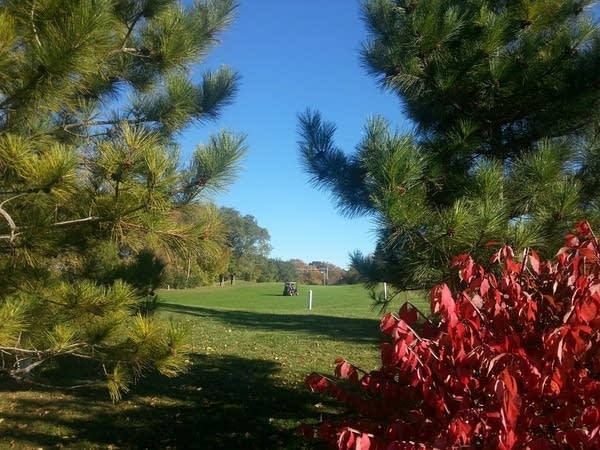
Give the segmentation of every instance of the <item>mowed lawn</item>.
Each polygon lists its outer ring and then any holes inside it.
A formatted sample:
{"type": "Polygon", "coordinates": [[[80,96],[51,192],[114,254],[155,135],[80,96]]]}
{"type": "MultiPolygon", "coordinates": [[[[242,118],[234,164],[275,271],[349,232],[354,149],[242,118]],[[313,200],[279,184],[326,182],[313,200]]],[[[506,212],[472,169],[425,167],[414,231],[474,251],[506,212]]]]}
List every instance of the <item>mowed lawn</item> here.
{"type": "MultiPolygon", "coordinates": [[[[335,413],[335,405],[307,390],[302,381],[312,370],[331,375],[336,357],[343,356],[367,370],[377,367],[379,354],[379,309],[374,310],[367,291],[360,286],[299,286],[300,296],[282,297],[283,283],[248,284],[238,283],[221,287],[160,291],[161,314],[179,322],[188,329],[191,340],[190,366],[187,373],[172,380],[152,374],[147,376],[119,403],[113,405],[102,387],[65,391],[14,384],[8,380],[0,380],[0,448],[139,449],[314,448],[313,444],[303,441],[293,432],[300,423],[316,423],[322,414],[335,413]],[[313,291],[312,311],[308,310],[308,289],[313,291]]],[[[423,306],[423,297],[417,294],[403,296],[395,302],[395,308],[406,298],[423,306]]],[[[81,368],[74,365],[71,372],[75,380],[81,375],[81,368]]],[[[47,375],[50,380],[56,376],[50,370],[47,375]]]]}

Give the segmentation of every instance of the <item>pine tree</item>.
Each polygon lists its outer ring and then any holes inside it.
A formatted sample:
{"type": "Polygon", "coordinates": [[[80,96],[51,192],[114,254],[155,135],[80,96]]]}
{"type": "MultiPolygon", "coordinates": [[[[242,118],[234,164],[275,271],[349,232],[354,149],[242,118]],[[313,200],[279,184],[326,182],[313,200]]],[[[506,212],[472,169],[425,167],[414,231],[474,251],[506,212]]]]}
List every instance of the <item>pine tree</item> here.
{"type": "Polygon", "coordinates": [[[213,246],[215,213],[210,220],[191,223],[174,220],[203,198],[204,193],[229,184],[245,149],[244,137],[227,132],[220,132],[198,147],[187,163],[181,163],[175,135],[190,125],[214,120],[235,95],[238,77],[228,66],[196,76],[193,71],[232,20],[236,7],[233,0],[201,0],[188,7],[178,0],[1,0],[0,5],[0,283],[0,370],[16,379],[33,381],[47,363],[68,356],[94,362],[107,379],[111,396],[116,400],[144,371],[155,369],[171,377],[186,368],[186,333],[176,325],[144,312],[137,299],[157,284],[154,275],[136,285],[143,267],[159,273],[164,260],[194,256],[213,246]]]}
{"type": "Polygon", "coordinates": [[[366,124],[364,137],[353,154],[346,154],[334,144],[335,125],[323,120],[318,112],[306,111],[299,119],[300,149],[305,167],[316,185],[331,191],[341,211],[348,215],[367,214],[376,218],[379,229],[378,243],[372,255],[353,254],[353,266],[372,281],[388,281],[400,289],[426,287],[443,280],[451,282],[450,261],[456,255],[467,251],[483,262],[495,244],[504,243],[521,250],[533,246],[543,254],[557,247],[564,235],[582,216],[597,222],[600,190],[597,174],[600,138],[600,31],[593,7],[599,2],[572,0],[522,0],[513,2],[478,0],[367,0],[363,5],[364,18],[370,34],[362,52],[363,63],[384,89],[398,96],[415,131],[401,135],[382,118],[373,118],[366,124]]]}

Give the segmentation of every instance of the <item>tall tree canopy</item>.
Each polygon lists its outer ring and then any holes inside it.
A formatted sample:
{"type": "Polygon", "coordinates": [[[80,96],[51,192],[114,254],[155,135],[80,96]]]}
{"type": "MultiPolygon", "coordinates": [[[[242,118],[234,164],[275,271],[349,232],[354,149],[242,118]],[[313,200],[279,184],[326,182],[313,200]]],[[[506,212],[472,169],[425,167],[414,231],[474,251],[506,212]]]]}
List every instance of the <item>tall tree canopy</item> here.
{"type": "Polygon", "coordinates": [[[231,256],[228,270],[231,275],[253,280],[257,279],[260,273],[260,269],[259,265],[267,258],[271,250],[269,231],[258,225],[256,218],[251,215],[243,215],[238,211],[232,208],[222,207],[219,212],[224,222],[226,228],[227,244],[231,252],[231,256]]]}
{"type": "Polygon", "coordinates": [[[213,228],[210,221],[187,223],[172,220],[209,189],[225,187],[234,174],[245,148],[244,137],[223,131],[198,146],[188,162],[181,163],[174,135],[190,125],[215,119],[235,95],[238,76],[228,66],[193,77],[192,69],[218,40],[219,33],[231,22],[236,8],[233,0],[200,0],[188,6],[177,0],[0,0],[0,286],[0,370],[20,379],[30,379],[38,366],[66,354],[96,361],[106,376],[113,399],[146,369],[155,368],[167,375],[174,375],[185,367],[184,333],[174,325],[135,312],[139,292],[97,265],[96,257],[101,254],[106,267],[135,258],[142,252],[150,257],[140,258],[155,266],[152,255],[184,258],[210,246],[213,228]]]}
{"type": "Polygon", "coordinates": [[[341,211],[348,215],[369,214],[378,219],[380,234],[374,255],[354,254],[353,266],[373,281],[388,281],[400,288],[421,287],[451,277],[448,264],[453,256],[468,251],[481,261],[495,240],[522,249],[533,246],[543,252],[551,250],[580,216],[598,219],[600,135],[600,30],[592,8],[599,2],[580,0],[521,0],[512,2],[480,0],[369,0],[363,3],[363,15],[370,34],[361,54],[364,64],[384,88],[398,96],[415,131],[405,135],[393,130],[385,120],[377,117],[367,121],[364,137],[353,154],[345,153],[334,144],[335,126],[309,110],[299,118],[300,150],[306,168],[316,185],[331,191],[341,211]]]}

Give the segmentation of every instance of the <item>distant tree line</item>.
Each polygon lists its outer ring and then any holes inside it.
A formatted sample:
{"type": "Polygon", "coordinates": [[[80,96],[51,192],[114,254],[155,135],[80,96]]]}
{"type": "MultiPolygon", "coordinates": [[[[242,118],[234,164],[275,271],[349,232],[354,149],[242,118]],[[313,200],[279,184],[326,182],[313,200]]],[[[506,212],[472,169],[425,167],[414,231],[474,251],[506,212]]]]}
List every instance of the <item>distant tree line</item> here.
{"type": "Polygon", "coordinates": [[[194,213],[183,215],[178,218],[183,224],[192,223],[207,216],[208,209],[216,216],[212,228],[213,236],[218,235],[219,239],[213,240],[217,245],[198,253],[193,257],[156,263],[151,271],[149,266],[141,279],[152,278],[161,287],[187,288],[218,283],[233,283],[237,280],[260,282],[296,281],[302,284],[330,284],[357,283],[361,281],[356,271],[347,271],[333,264],[323,261],[314,261],[307,263],[298,259],[284,260],[268,257],[271,250],[269,231],[258,224],[256,218],[251,215],[243,215],[237,210],[227,207],[218,208],[206,206],[197,206],[198,210],[194,213]]]}

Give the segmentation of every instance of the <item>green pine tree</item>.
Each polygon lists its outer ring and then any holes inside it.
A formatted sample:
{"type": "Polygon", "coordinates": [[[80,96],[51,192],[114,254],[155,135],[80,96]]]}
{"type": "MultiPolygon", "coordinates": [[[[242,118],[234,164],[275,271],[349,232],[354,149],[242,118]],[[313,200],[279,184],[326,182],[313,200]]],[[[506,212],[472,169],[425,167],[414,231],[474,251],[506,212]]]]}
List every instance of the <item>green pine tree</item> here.
{"type": "Polygon", "coordinates": [[[300,148],[305,166],[315,184],[332,192],[342,213],[372,215],[379,225],[379,239],[373,255],[353,254],[353,266],[373,282],[388,281],[400,289],[427,287],[442,280],[452,281],[451,257],[467,251],[484,262],[496,243],[507,243],[519,250],[534,248],[546,255],[560,245],[564,235],[579,218],[597,221],[600,195],[597,173],[600,144],[600,29],[593,13],[599,2],[576,0],[521,0],[513,2],[478,0],[367,0],[363,5],[364,18],[370,34],[362,53],[363,63],[385,89],[398,96],[415,131],[400,135],[382,118],[373,118],[366,124],[364,137],[353,154],[346,154],[334,145],[335,126],[323,120],[318,113],[307,111],[299,120],[300,148]]]}
{"type": "Polygon", "coordinates": [[[171,258],[187,259],[211,248],[222,236],[214,214],[201,223],[176,220],[212,189],[225,187],[231,180],[246,146],[243,137],[223,131],[198,147],[187,163],[181,163],[175,134],[193,124],[215,119],[235,95],[238,76],[227,66],[195,77],[192,71],[216,42],[221,31],[231,23],[236,7],[233,0],[201,0],[188,7],[178,0],[1,0],[0,5],[0,297],[0,370],[16,379],[33,380],[43,366],[67,355],[94,362],[106,376],[111,396],[116,400],[144,371],[154,369],[171,377],[186,368],[186,333],[176,325],[144,313],[137,298],[155,287],[163,262],[171,258]]]}

